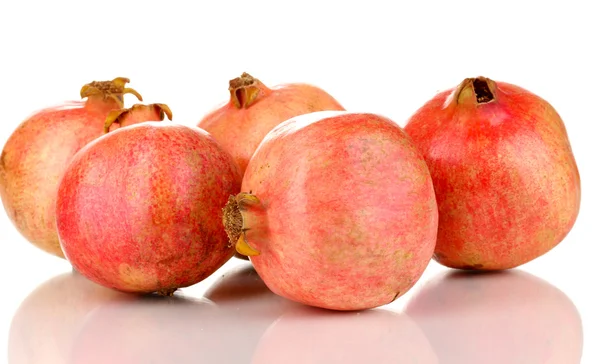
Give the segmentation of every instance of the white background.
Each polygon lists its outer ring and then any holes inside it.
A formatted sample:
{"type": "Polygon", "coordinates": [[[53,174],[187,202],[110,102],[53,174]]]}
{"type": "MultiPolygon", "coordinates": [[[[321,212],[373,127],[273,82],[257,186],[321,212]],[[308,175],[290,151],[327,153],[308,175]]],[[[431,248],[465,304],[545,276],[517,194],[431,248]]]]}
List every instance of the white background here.
{"type": "MultiPolygon", "coordinates": [[[[579,312],[583,325],[583,364],[600,363],[600,321],[598,292],[599,214],[599,104],[598,49],[600,33],[597,8],[592,1],[546,2],[521,1],[413,2],[404,3],[388,1],[308,1],[267,3],[262,1],[184,2],[150,1],[2,1],[0,7],[0,146],[23,119],[36,109],[77,98],[80,86],[90,81],[126,76],[147,102],[165,102],[173,109],[175,122],[193,125],[208,111],[228,98],[227,81],[246,71],[271,86],[288,82],[308,82],[321,87],[338,99],[348,110],[381,113],[404,125],[407,118],[436,92],[457,85],[463,78],[481,75],[523,86],[548,100],[563,117],[581,173],[583,195],[580,216],[568,237],[555,250],[520,268],[544,280],[568,296],[579,312]]],[[[47,255],[24,241],[0,209],[0,278],[3,286],[0,301],[0,362],[7,357],[10,323],[21,302],[40,284],[71,269],[67,262],[47,255]]],[[[527,306],[531,297],[502,308],[491,298],[482,297],[481,313],[503,317],[502,312],[521,312],[521,316],[492,325],[478,324],[478,337],[506,329],[511,334],[497,334],[490,345],[474,348],[490,363],[506,354],[506,342],[532,339],[552,329],[553,316],[561,313],[549,309],[547,326],[527,326],[528,317],[555,303],[544,295],[534,306],[527,306]]],[[[384,335],[387,328],[381,321],[365,319],[357,324],[335,321],[328,340],[316,340],[304,350],[320,354],[339,344],[339,351],[368,355],[382,350],[363,337],[384,335]],[[331,339],[336,333],[358,330],[355,342],[331,339]]],[[[63,347],[71,347],[78,334],[62,337],[59,320],[31,337],[31,350],[56,346],[52,340],[60,335],[63,347]]],[[[387,309],[402,313],[405,305],[431,278],[448,270],[432,262],[417,286],[387,309]]],[[[470,310],[448,310],[447,317],[457,329],[425,334],[443,336],[463,335],[470,310]]],[[[169,352],[170,336],[157,337],[146,343],[136,335],[127,339],[142,342],[134,345],[123,339],[124,351],[146,347],[169,352]]],[[[64,316],[64,322],[71,320],[58,295],[36,302],[37,309],[64,316]]],[[[204,290],[240,261],[234,260],[206,281],[181,292],[192,297],[202,297],[204,290]]],[[[536,357],[536,348],[523,347],[532,358],[524,363],[563,363],[557,354],[536,357]]],[[[467,343],[438,351],[438,362],[455,362],[450,351],[468,349],[467,343]]],[[[202,342],[183,350],[187,358],[203,358],[202,342]]],[[[307,340],[315,334],[305,327],[288,340],[307,340]]],[[[28,329],[35,333],[36,312],[29,312],[28,329]]],[[[178,320],[183,336],[195,329],[178,320]]],[[[227,333],[215,340],[229,341],[233,349],[237,345],[227,333]]],[[[69,359],[48,359],[44,363],[68,363],[69,359]]],[[[495,293],[500,297],[512,297],[516,293],[508,291],[495,293]]],[[[382,351],[410,345],[398,342],[382,351]]],[[[213,362],[224,362],[215,354],[213,362]]],[[[250,356],[237,362],[251,362],[250,356]]]]}

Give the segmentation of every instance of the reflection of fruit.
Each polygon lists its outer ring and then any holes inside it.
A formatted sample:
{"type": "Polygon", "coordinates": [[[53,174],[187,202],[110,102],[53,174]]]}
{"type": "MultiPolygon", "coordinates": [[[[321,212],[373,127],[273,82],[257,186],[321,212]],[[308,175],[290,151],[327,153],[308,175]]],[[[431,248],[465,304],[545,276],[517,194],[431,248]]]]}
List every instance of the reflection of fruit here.
{"type": "Polygon", "coordinates": [[[77,273],[66,273],[53,278],[42,284],[25,299],[15,314],[10,329],[9,335],[8,354],[9,364],[64,364],[72,342],[87,314],[95,308],[105,302],[131,299],[132,296],[108,289],[94,283],[77,273]]]}
{"type": "Polygon", "coordinates": [[[279,316],[285,307],[297,307],[298,304],[278,296],[271,292],[259,276],[253,266],[249,262],[238,266],[225,274],[212,286],[205,293],[205,297],[223,308],[239,307],[243,305],[244,311],[235,310],[240,314],[256,317],[257,314],[265,314],[279,316]],[[248,313],[252,310],[252,316],[248,313]]]}
{"type": "Polygon", "coordinates": [[[221,320],[227,328],[227,342],[234,343],[235,351],[239,353],[239,358],[250,358],[265,330],[281,315],[288,310],[298,308],[302,305],[276,295],[269,290],[250,263],[239,266],[228,272],[206,291],[205,296],[218,305],[222,316],[221,320]]]}
{"type": "Polygon", "coordinates": [[[377,309],[356,313],[332,312],[308,307],[304,307],[292,312],[288,312],[272,325],[262,338],[253,358],[252,364],[337,363],[353,364],[374,363],[380,364],[397,363],[418,363],[422,364],[439,363],[429,343],[421,331],[408,316],[381,309],[377,309]]]}
{"type": "Polygon", "coordinates": [[[473,363],[499,364],[518,363],[571,364],[580,363],[582,352],[582,324],[577,309],[566,295],[550,284],[530,274],[520,271],[487,274],[449,273],[430,281],[409,301],[406,312],[424,331],[439,357],[450,363],[468,364],[473,363]]]}
{"type": "Polygon", "coordinates": [[[275,295],[266,288],[249,263],[245,263],[226,274],[207,290],[203,301],[193,301],[177,295],[173,297],[143,297],[130,302],[103,305],[91,314],[77,337],[69,364],[105,364],[170,363],[178,364],[195,363],[248,363],[261,336],[269,325],[287,309],[300,306],[275,295]]]}
{"type": "Polygon", "coordinates": [[[134,301],[104,305],[91,314],[74,341],[69,364],[101,364],[173,363],[182,364],[204,362],[216,362],[205,358],[217,358],[209,349],[227,338],[219,334],[218,317],[214,312],[215,308],[209,301],[199,301],[183,298],[177,295],[173,297],[145,296],[134,301]]]}

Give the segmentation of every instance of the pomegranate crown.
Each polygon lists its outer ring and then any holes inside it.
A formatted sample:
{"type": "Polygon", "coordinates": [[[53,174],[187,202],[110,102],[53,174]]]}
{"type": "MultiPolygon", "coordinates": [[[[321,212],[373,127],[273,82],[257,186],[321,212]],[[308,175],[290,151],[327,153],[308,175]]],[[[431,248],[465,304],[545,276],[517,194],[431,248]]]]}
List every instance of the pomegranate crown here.
{"type": "Polygon", "coordinates": [[[135,104],[129,108],[123,108],[117,109],[110,111],[105,121],[104,130],[105,134],[109,132],[110,128],[113,124],[117,124],[121,125],[122,121],[129,115],[139,112],[150,111],[155,111],[158,115],[158,120],[163,120],[166,114],[168,119],[172,121],[172,112],[168,105],[160,103],[147,104],[149,105],[141,104],[135,104]]]}
{"type": "Polygon", "coordinates": [[[143,101],[142,97],[136,90],[124,86],[131,81],[127,78],[123,77],[118,77],[110,81],[93,81],[83,86],[80,91],[81,98],[100,97],[103,99],[111,98],[115,100],[120,107],[124,107],[123,94],[133,94],[139,101],[143,101]]]}

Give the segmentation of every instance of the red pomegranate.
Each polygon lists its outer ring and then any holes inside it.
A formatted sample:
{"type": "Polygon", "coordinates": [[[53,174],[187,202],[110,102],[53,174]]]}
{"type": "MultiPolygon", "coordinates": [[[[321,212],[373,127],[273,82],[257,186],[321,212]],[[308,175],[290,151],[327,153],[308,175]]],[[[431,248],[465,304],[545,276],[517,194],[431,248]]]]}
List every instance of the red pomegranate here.
{"type": "Polygon", "coordinates": [[[208,114],[197,125],[212,134],[217,140],[234,158],[241,169],[243,175],[249,160],[260,143],[268,132],[278,124],[290,118],[315,111],[336,110],[344,110],[342,106],[330,95],[323,90],[312,85],[299,83],[285,84],[269,88],[260,81],[247,73],[243,73],[240,77],[234,79],[229,82],[230,101],[208,114]]]}
{"type": "Polygon", "coordinates": [[[146,122],[115,130],[92,142],[78,152],[67,169],[59,186],[57,202],[57,226],[62,248],[67,258],[80,273],[99,284],[128,292],[171,294],[178,288],[195,284],[211,274],[232,256],[235,249],[227,240],[227,236],[223,230],[221,206],[227,202],[228,196],[239,191],[241,176],[233,160],[208,133],[198,128],[159,122],[146,122]]]}
{"type": "MultiPolygon", "coordinates": [[[[64,257],[58,241],[55,225],[55,212],[56,188],[63,173],[74,154],[88,143],[103,134],[103,127],[108,114],[111,110],[123,108],[123,94],[133,94],[141,101],[141,97],[134,89],[124,87],[130,81],[126,78],[117,78],[111,81],[92,82],[82,87],[80,94],[85,101],[67,102],[57,106],[46,108],[36,112],[21,123],[7,141],[0,157],[0,196],[8,216],[20,233],[32,244],[49,253],[59,257],[64,257]]],[[[129,123],[134,122],[134,118],[130,118],[129,123]]]]}
{"type": "Polygon", "coordinates": [[[425,284],[407,304],[406,312],[424,332],[439,358],[445,358],[444,362],[472,364],[478,363],[495,364],[520,363],[578,364],[582,361],[583,335],[581,318],[572,301],[556,287],[528,273],[516,270],[483,274],[455,271],[441,274],[425,284]]]}
{"type": "Polygon", "coordinates": [[[378,115],[335,111],[323,111],[292,118],[273,129],[265,138],[248,165],[242,184],[242,193],[230,198],[225,210],[225,225],[232,242],[237,242],[237,252],[248,256],[266,285],[276,294],[307,305],[339,310],[356,310],[370,308],[390,303],[413,286],[430,261],[435,242],[438,215],[432,182],[424,160],[399,126],[391,120],[378,115]]]}
{"type": "Polygon", "coordinates": [[[579,212],[581,195],[579,174],[564,124],[557,112],[547,101],[520,87],[482,77],[465,79],[458,87],[439,93],[416,112],[409,120],[405,129],[424,156],[428,164],[435,188],[439,211],[439,229],[434,258],[442,264],[454,268],[485,270],[509,269],[526,263],[544,254],[561,242],[572,228],[579,212]]]}

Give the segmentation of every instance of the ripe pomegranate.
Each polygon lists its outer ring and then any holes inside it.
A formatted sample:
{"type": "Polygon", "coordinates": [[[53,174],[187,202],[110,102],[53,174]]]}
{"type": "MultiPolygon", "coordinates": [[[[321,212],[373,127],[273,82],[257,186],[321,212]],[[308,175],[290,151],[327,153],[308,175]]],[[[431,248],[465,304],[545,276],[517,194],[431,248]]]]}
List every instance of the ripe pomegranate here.
{"type": "Polygon", "coordinates": [[[217,140],[234,158],[241,169],[243,175],[249,160],[260,143],[268,132],[281,122],[296,116],[316,111],[333,110],[344,110],[342,106],[331,96],[323,90],[312,85],[295,83],[280,85],[268,89],[261,81],[244,72],[240,77],[230,80],[229,85],[230,98],[229,102],[221,106],[207,115],[197,125],[212,134],[217,140]]]}
{"type": "Polygon", "coordinates": [[[546,253],[562,241],[573,226],[579,212],[581,195],[580,177],[563,121],[552,106],[538,96],[518,86],[481,77],[465,79],[458,87],[439,93],[416,112],[409,120],[405,129],[424,156],[428,164],[435,188],[439,211],[439,230],[434,257],[439,263],[452,268],[483,270],[513,269],[546,253]]]}
{"type": "Polygon", "coordinates": [[[292,118],[273,129],[265,138],[250,161],[242,183],[242,193],[230,198],[225,208],[225,227],[232,242],[237,242],[237,252],[248,256],[264,282],[274,293],[303,304],[337,310],[356,310],[370,308],[390,303],[413,286],[430,261],[435,242],[438,215],[432,182],[424,160],[399,126],[391,120],[378,115],[335,111],[323,111],[292,118]]]}
{"type": "Polygon", "coordinates": [[[127,294],[105,288],[90,281],[76,272],[69,272],[52,278],[39,286],[22,302],[12,319],[9,333],[8,346],[8,364],[43,364],[66,363],[71,351],[73,343],[81,327],[90,313],[96,308],[107,302],[119,302],[131,300],[132,296],[127,294]]]}
{"type": "Polygon", "coordinates": [[[67,258],[80,273],[99,284],[128,292],[171,294],[178,288],[195,284],[211,274],[233,256],[234,250],[222,228],[222,213],[219,207],[227,202],[228,196],[239,191],[241,176],[233,160],[208,133],[198,128],[158,122],[146,122],[115,130],[97,139],[78,152],[67,169],[59,186],[57,202],[57,226],[62,248],[67,258]]]}
{"type": "Polygon", "coordinates": [[[566,295],[554,286],[528,273],[516,270],[475,274],[471,272],[453,271],[441,274],[425,284],[407,304],[406,312],[424,332],[439,358],[444,358],[444,362],[472,364],[479,363],[495,364],[518,363],[574,364],[581,363],[583,344],[583,335],[581,318],[576,307],[566,295]]]}
{"type": "Polygon", "coordinates": [[[262,337],[253,355],[252,364],[287,363],[291,364],[300,363],[322,364],[339,363],[404,363],[437,364],[444,361],[440,361],[420,328],[407,315],[381,309],[366,311],[359,315],[348,313],[342,313],[335,315],[305,307],[285,314],[275,321],[262,337]]]}
{"type": "MultiPolygon", "coordinates": [[[[80,92],[81,98],[88,98],[84,101],[66,102],[60,105],[46,108],[36,112],[21,123],[7,141],[0,157],[0,196],[8,216],[19,232],[32,244],[49,253],[59,257],[64,257],[59,244],[55,224],[55,207],[56,191],[60,178],[74,154],[86,144],[103,134],[103,126],[110,110],[123,108],[123,94],[133,94],[141,101],[141,97],[134,89],[124,87],[130,81],[126,78],[117,78],[111,81],[95,81],[83,86],[80,92]]],[[[129,117],[129,123],[134,122],[134,117],[129,117]]]]}

